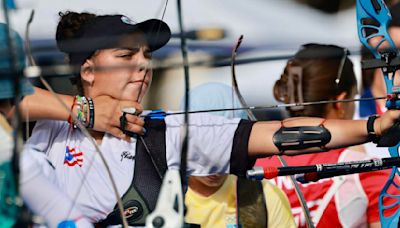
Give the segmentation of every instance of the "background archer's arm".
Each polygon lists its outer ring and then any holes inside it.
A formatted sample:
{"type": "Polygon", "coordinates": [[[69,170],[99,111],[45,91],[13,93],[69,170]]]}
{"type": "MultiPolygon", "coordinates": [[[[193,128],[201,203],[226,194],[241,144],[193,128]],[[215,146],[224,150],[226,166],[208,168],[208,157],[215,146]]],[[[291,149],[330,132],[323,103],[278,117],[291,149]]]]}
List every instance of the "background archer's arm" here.
{"type": "MultiPolygon", "coordinates": [[[[326,149],[331,149],[351,146],[352,145],[361,144],[368,141],[368,137],[366,125],[367,120],[345,120],[327,119],[323,124],[324,127],[329,130],[332,139],[325,146],[326,149]]],[[[254,124],[251,133],[248,147],[250,156],[262,157],[280,154],[278,149],[273,142],[273,136],[281,128],[281,122],[277,121],[269,121],[265,122],[258,122],[254,124]]],[[[400,111],[396,110],[390,110],[375,121],[374,126],[375,131],[379,135],[393,125],[399,115],[400,111]]],[[[308,126],[318,126],[325,120],[321,118],[309,118],[302,117],[298,118],[290,118],[283,121],[285,127],[308,126]]],[[[285,155],[294,155],[320,151],[324,151],[319,146],[301,150],[289,150],[284,152],[285,155]]]]}

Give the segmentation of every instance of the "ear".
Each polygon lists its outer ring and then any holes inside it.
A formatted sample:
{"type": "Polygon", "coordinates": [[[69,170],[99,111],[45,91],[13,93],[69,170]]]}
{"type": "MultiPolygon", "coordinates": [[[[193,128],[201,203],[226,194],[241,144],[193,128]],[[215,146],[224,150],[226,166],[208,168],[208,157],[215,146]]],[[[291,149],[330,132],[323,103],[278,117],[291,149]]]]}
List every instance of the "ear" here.
{"type": "Polygon", "coordinates": [[[93,60],[89,59],[87,59],[83,65],[81,67],[80,73],[82,81],[87,84],[92,85],[94,82],[95,77],[94,74],[94,64],[93,60]]]}
{"type": "MultiPolygon", "coordinates": [[[[344,92],[344,91],[342,92],[338,95],[337,95],[335,99],[338,100],[342,100],[346,98],[348,94],[346,93],[348,92],[344,92]]],[[[336,109],[341,109],[343,107],[343,103],[339,102],[335,102],[337,103],[334,103],[333,107],[336,109]]]]}

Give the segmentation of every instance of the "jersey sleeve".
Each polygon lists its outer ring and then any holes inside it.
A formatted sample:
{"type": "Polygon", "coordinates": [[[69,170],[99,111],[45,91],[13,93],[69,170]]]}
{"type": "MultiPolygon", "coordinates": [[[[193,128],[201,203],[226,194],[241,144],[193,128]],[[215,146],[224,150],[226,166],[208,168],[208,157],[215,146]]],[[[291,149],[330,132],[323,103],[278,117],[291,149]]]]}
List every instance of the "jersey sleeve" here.
{"type": "Polygon", "coordinates": [[[268,214],[268,227],[280,227],[295,228],[296,226],[291,210],[289,202],[287,197],[284,192],[277,187],[273,185],[266,180],[263,180],[263,185],[267,208],[268,214]]]}
{"type": "Polygon", "coordinates": [[[35,214],[40,215],[45,219],[49,227],[56,227],[63,221],[67,219],[79,219],[80,221],[75,225],[82,225],[78,227],[93,227],[90,220],[84,216],[79,209],[79,205],[75,204],[71,198],[60,189],[55,180],[57,178],[51,166],[47,161],[45,155],[42,153],[29,153],[30,147],[25,147],[22,157],[20,161],[22,174],[20,179],[21,187],[21,193],[24,201],[35,214]]]}
{"type": "MultiPolygon", "coordinates": [[[[196,176],[204,176],[216,174],[223,174],[232,173],[238,175],[244,175],[247,167],[251,162],[248,158],[248,139],[250,135],[252,124],[250,121],[246,121],[239,119],[228,119],[223,117],[206,114],[197,114],[189,116],[188,163],[188,174],[196,176]]],[[[178,116],[168,116],[165,120],[167,128],[166,133],[166,154],[168,167],[175,169],[179,168],[180,160],[180,154],[182,149],[183,123],[183,115],[178,116]]]]}
{"type": "Polygon", "coordinates": [[[29,147],[37,151],[45,152],[46,153],[54,142],[54,140],[59,132],[60,132],[62,128],[66,126],[66,125],[67,124],[62,121],[42,120],[44,121],[37,121],[31,136],[26,143],[28,148],[29,147]]]}

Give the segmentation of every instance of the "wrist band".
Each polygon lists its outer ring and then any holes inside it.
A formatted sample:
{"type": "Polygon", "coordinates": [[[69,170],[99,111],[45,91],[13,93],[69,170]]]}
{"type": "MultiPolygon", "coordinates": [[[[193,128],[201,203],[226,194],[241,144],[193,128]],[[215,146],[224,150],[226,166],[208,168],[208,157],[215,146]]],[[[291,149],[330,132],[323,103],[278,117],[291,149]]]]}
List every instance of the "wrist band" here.
{"type": "Polygon", "coordinates": [[[374,129],[374,124],[375,120],[380,116],[374,115],[373,116],[369,116],[367,123],[368,140],[374,142],[372,143],[377,143],[379,139],[379,138],[376,134],[376,133],[374,129]]]}
{"type": "Polygon", "coordinates": [[[92,129],[94,126],[94,120],[95,116],[94,111],[94,104],[93,100],[89,97],[85,98],[87,99],[89,106],[89,117],[88,115],[89,120],[88,123],[87,128],[92,129]]]}

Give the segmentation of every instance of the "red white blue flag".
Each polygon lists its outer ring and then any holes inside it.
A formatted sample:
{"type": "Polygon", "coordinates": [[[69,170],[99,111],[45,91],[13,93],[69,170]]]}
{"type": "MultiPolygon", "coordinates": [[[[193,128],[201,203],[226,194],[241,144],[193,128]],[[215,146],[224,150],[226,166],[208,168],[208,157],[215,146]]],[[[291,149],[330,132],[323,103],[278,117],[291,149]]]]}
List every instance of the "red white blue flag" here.
{"type": "Polygon", "coordinates": [[[75,148],[69,148],[67,145],[66,149],[64,161],[64,164],[69,166],[73,166],[77,165],[81,167],[83,163],[83,154],[84,153],[75,151],[75,148]]]}

